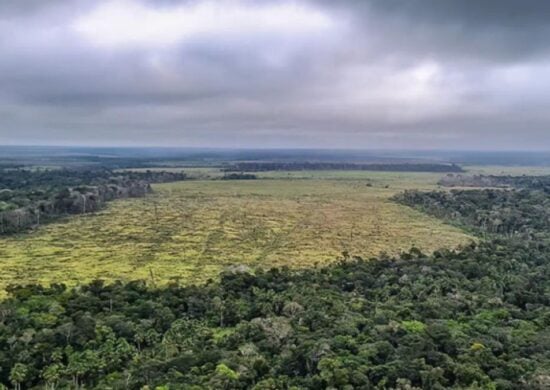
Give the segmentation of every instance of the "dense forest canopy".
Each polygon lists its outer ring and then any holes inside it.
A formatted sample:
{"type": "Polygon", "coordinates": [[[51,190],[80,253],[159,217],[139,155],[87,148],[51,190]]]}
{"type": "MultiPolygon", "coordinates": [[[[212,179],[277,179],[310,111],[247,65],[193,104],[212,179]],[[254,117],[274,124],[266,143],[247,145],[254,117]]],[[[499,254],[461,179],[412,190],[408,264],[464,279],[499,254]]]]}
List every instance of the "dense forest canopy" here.
{"type": "Polygon", "coordinates": [[[514,177],[478,176],[475,182],[484,182],[503,185],[511,187],[506,189],[458,190],[431,192],[407,191],[396,196],[395,200],[435,216],[467,228],[472,228],[482,233],[498,233],[510,236],[520,236],[527,237],[535,235],[546,235],[550,229],[550,176],[533,177],[529,176],[514,177]]]}
{"type": "Polygon", "coordinates": [[[538,188],[524,187],[520,190],[476,190],[447,193],[406,193],[399,200],[465,226],[482,234],[488,225],[480,224],[487,212],[507,222],[512,214],[518,217],[515,227],[490,229],[487,239],[458,250],[441,250],[427,256],[414,248],[399,258],[347,259],[333,266],[297,271],[275,269],[266,271],[235,267],[222,274],[221,281],[199,286],[152,288],[141,282],[106,284],[98,281],[79,288],[27,286],[11,287],[10,297],[0,305],[0,382],[7,386],[31,388],[231,389],[314,389],[325,388],[352,389],[437,389],[452,388],[507,389],[545,389],[550,387],[550,240],[547,226],[535,217],[548,214],[548,194],[538,188]]]}

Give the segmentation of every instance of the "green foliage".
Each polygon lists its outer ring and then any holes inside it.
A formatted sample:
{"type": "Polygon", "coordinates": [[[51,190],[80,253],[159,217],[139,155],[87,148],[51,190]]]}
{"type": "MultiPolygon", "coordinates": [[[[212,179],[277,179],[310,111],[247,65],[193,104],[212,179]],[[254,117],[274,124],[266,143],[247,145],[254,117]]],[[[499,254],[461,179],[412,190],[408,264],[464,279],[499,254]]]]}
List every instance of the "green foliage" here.
{"type": "Polygon", "coordinates": [[[28,375],[28,367],[25,365],[21,363],[17,363],[15,364],[14,364],[10,371],[10,373],[9,377],[10,381],[14,386],[16,390],[21,388],[21,384],[25,381],[28,375]]]}
{"type": "Polygon", "coordinates": [[[408,332],[413,333],[419,333],[423,332],[426,328],[425,324],[419,321],[413,320],[409,321],[402,321],[401,324],[402,328],[408,332]]]}
{"type": "Polygon", "coordinates": [[[427,213],[484,234],[492,234],[530,238],[538,233],[547,232],[550,228],[550,176],[532,177],[524,176],[516,179],[508,177],[504,183],[516,186],[521,189],[453,190],[449,192],[429,192],[407,191],[394,197],[397,201],[416,208],[427,213]]]}
{"type": "Polygon", "coordinates": [[[547,205],[544,190],[524,188],[523,201],[506,191],[491,194],[481,191],[453,196],[449,202],[443,195],[413,195],[427,210],[437,206],[443,216],[451,216],[462,202],[465,211],[471,209],[467,199],[483,200],[478,211],[466,212],[460,223],[479,230],[478,220],[472,215],[492,210],[494,219],[517,212],[521,234],[511,234],[508,228],[491,231],[490,240],[473,243],[458,250],[444,249],[425,255],[417,247],[398,257],[382,256],[376,261],[350,257],[329,266],[297,270],[287,268],[259,269],[252,273],[245,267],[236,267],[221,274],[220,280],[200,285],[149,287],[144,282],[110,283],[95,281],[73,289],[60,284],[45,287],[38,285],[9,287],[10,297],[0,303],[0,384],[18,388],[239,389],[464,389],[543,389],[549,387],[550,347],[550,237],[544,225],[528,217],[536,202],[545,209],[547,205]],[[444,199],[434,206],[433,198],[444,199]]]}
{"type": "Polygon", "coordinates": [[[224,273],[220,281],[199,287],[169,286],[152,290],[139,282],[107,284],[97,282],[74,289],[32,286],[12,288],[10,297],[0,305],[3,323],[0,335],[0,383],[6,385],[67,387],[140,389],[144,387],[235,389],[326,388],[500,388],[529,389],[544,381],[545,368],[550,364],[550,304],[549,297],[550,247],[541,241],[497,240],[464,247],[461,251],[443,250],[430,256],[411,253],[407,260],[386,258],[376,261],[350,260],[327,267],[300,271],[285,269],[259,270],[253,275],[242,269],[224,273]],[[54,321],[35,320],[48,311],[56,313],[54,321]],[[223,310],[223,326],[219,322],[223,310]]]}

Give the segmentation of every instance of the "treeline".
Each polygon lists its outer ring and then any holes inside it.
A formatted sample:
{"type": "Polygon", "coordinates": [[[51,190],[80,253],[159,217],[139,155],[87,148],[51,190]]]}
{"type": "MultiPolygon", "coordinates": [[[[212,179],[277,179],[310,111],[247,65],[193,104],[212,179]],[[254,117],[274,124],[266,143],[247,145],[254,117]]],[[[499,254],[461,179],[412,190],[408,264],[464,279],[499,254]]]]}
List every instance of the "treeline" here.
{"type": "Polygon", "coordinates": [[[505,190],[486,189],[482,190],[453,190],[449,192],[438,191],[432,192],[407,191],[394,197],[397,201],[453,223],[476,230],[481,233],[502,234],[509,236],[520,236],[529,238],[538,233],[550,231],[550,198],[545,191],[524,189],[520,190],[505,190]]]}
{"type": "Polygon", "coordinates": [[[167,182],[177,180],[184,180],[187,176],[183,173],[164,171],[121,171],[119,172],[104,168],[92,169],[21,169],[0,169],[0,189],[21,190],[29,191],[34,190],[46,191],[59,189],[65,187],[75,187],[81,185],[92,185],[101,184],[114,177],[122,177],[132,180],[145,180],[151,182],[167,182]]]}
{"type": "Polygon", "coordinates": [[[225,173],[221,178],[221,180],[256,180],[257,176],[253,174],[240,172],[238,173],[225,173]]]}
{"type": "Polygon", "coordinates": [[[130,197],[140,197],[151,191],[150,183],[184,180],[186,176],[182,173],[160,172],[147,171],[143,172],[132,172],[116,173],[107,169],[87,170],[37,170],[11,169],[0,172],[0,234],[8,234],[20,232],[69,214],[80,214],[98,211],[106,202],[116,199],[130,197]]]}
{"type": "Polygon", "coordinates": [[[462,168],[455,164],[437,164],[415,163],[367,163],[363,164],[357,163],[331,162],[244,162],[237,163],[224,167],[223,170],[227,172],[252,172],[275,171],[291,171],[314,170],[338,170],[393,171],[397,172],[401,171],[406,172],[463,172],[462,168]]]}
{"type": "Polygon", "coordinates": [[[542,190],[550,194],[550,176],[506,176],[484,175],[473,175],[453,174],[451,173],[444,176],[439,182],[440,185],[452,187],[510,187],[542,190]]]}

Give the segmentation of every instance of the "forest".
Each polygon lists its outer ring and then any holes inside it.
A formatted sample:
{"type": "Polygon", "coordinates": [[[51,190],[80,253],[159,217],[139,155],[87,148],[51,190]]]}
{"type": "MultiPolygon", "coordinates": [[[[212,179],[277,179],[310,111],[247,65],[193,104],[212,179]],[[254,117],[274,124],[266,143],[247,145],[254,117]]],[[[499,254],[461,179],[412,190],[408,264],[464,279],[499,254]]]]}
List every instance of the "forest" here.
{"type": "Polygon", "coordinates": [[[220,278],[197,286],[172,284],[161,288],[137,282],[107,284],[99,280],[74,289],[57,283],[49,287],[34,285],[9,287],[9,298],[0,303],[0,383],[17,388],[176,389],[440,389],[452,388],[489,389],[546,389],[550,387],[550,239],[547,228],[549,208],[547,192],[537,186],[517,186],[522,188],[457,190],[450,192],[407,192],[394,199],[474,231],[484,239],[455,250],[442,249],[428,255],[415,248],[396,257],[382,255],[373,260],[344,254],[339,264],[293,271],[287,268],[260,269],[236,266],[224,270],[220,278]]]}
{"type": "Polygon", "coordinates": [[[387,163],[359,163],[337,162],[311,162],[307,161],[303,162],[263,162],[237,162],[224,167],[223,170],[229,172],[237,171],[242,172],[288,171],[319,170],[334,170],[351,171],[358,170],[396,172],[463,172],[463,170],[459,165],[453,164],[431,163],[401,163],[397,162],[387,163]]]}
{"type": "Polygon", "coordinates": [[[550,192],[550,176],[534,176],[524,175],[520,176],[502,175],[483,175],[460,174],[449,173],[439,180],[440,185],[450,187],[500,187],[525,188],[542,190],[546,192],[550,192]]]}
{"type": "Polygon", "coordinates": [[[16,233],[24,231],[69,214],[82,214],[97,211],[107,202],[115,199],[131,197],[141,197],[151,191],[150,184],[184,180],[186,175],[182,173],[144,171],[117,173],[106,168],[98,169],[73,169],[45,170],[15,169],[11,168],[0,170],[0,235],[16,233]]]}
{"type": "Polygon", "coordinates": [[[451,221],[467,228],[473,228],[483,233],[499,233],[510,237],[515,236],[530,238],[540,235],[546,235],[550,227],[550,176],[532,177],[528,176],[514,177],[489,177],[479,176],[477,180],[503,185],[510,186],[506,189],[493,189],[461,190],[422,192],[414,190],[401,193],[393,198],[397,201],[432,215],[451,221]]]}
{"type": "Polygon", "coordinates": [[[221,180],[253,180],[257,179],[257,176],[253,174],[240,172],[242,173],[225,173],[221,178],[221,180]]]}

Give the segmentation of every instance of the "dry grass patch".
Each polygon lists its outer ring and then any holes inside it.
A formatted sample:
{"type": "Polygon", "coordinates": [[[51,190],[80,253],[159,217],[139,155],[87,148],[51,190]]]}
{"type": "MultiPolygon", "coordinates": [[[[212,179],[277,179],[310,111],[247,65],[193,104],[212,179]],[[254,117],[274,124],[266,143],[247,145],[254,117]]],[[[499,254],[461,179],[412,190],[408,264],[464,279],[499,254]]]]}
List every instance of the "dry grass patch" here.
{"type": "Polygon", "coordinates": [[[389,197],[406,188],[433,188],[438,176],[429,174],[350,173],[324,180],[317,171],[308,180],[276,177],[272,180],[240,181],[191,181],[157,185],[154,194],[146,198],[115,201],[106,209],[94,215],[79,216],[43,227],[35,233],[0,239],[0,288],[12,283],[37,282],[41,283],[64,282],[72,285],[98,278],[113,280],[147,279],[159,284],[171,281],[200,282],[216,276],[225,265],[240,263],[255,266],[279,266],[304,267],[331,262],[346,251],[352,255],[371,257],[383,252],[394,254],[414,246],[429,252],[440,247],[455,247],[473,239],[462,231],[408,208],[390,202],[389,197]]]}

